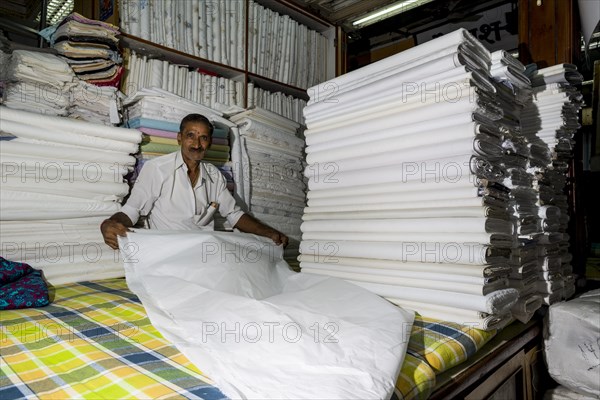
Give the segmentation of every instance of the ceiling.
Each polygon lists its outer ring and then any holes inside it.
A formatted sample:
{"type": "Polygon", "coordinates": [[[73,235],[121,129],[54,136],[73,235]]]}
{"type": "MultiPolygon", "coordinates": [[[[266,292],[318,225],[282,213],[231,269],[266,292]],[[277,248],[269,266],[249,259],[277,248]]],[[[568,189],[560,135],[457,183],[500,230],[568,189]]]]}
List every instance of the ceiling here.
{"type": "Polygon", "coordinates": [[[396,0],[293,0],[296,2],[312,10],[317,12],[327,20],[337,25],[352,27],[352,22],[362,16],[398,1],[396,0]]]}
{"type": "MultiPolygon", "coordinates": [[[[409,25],[421,25],[425,22],[454,22],[466,19],[479,9],[488,8],[493,5],[507,2],[507,0],[482,0],[478,1],[468,0],[413,0],[417,7],[377,24],[371,26],[376,26],[390,20],[395,21],[404,21],[402,26],[395,25],[399,28],[405,28],[409,25]]],[[[398,2],[398,0],[291,0],[308,9],[334,24],[342,26],[346,32],[354,32],[358,30],[351,24],[358,19],[376,11],[398,2]]]]}

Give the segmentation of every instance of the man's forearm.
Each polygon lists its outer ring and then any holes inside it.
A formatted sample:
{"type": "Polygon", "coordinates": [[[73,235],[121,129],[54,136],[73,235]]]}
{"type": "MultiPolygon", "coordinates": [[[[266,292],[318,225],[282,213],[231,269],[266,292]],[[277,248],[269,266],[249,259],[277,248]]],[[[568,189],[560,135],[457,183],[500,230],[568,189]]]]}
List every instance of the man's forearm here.
{"type": "Polygon", "coordinates": [[[278,245],[282,244],[285,248],[287,245],[289,240],[286,235],[262,223],[253,217],[245,213],[238,221],[234,227],[245,233],[252,233],[261,236],[267,237],[271,239],[278,245]]]}
{"type": "Polygon", "coordinates": [[[243,232],[256,234],[260,236],[268,236],[273,229],[262,223],[253,217],[247,214],[243,214],[234,227],[243,232]]]}

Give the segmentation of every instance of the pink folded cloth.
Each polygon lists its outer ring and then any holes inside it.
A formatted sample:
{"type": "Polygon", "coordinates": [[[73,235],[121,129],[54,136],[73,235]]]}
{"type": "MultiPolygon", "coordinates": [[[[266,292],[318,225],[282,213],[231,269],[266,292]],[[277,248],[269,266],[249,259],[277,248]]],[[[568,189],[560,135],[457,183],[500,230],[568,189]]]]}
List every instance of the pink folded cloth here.
{"type": "Polygon", "coordinates": [[[155,136],[167,138],[171,138],[176,139],[177,137],[177,132],[168,131],[151,128],[141,127],[137,129],[144,133],[151,136],[155,136]]]}

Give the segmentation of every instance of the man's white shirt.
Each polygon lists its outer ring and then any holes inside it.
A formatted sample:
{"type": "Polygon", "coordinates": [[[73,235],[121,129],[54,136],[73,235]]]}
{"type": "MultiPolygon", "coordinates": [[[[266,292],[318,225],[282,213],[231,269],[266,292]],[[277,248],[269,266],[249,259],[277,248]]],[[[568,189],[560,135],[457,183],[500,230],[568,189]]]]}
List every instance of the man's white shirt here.
{"type": "Polygon", "coordinates": [[[172,230],[213,229],[215,223],[212,219],[207,225],[201,225],[201,221],[207,212],[211,202],[217,202],[219,212],[233,227],[244,213],[236,203],[226,186],[226,182],[222,174],[214,165],[201,162],[199,175],[196,185],[192,186],[187,174],[188,170],[180,150],[170,154],[146,161],[139,175],[128,200],[121,210],[135,224],[141,215],[147,216],[150,229],[172,230]]]}

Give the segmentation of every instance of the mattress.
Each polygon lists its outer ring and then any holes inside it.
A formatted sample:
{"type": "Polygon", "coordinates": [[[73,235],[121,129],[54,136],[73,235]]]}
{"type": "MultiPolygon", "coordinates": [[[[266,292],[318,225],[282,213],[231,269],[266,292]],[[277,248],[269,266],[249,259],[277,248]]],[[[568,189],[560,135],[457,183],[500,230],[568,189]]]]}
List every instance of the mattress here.
{"type": "MultiPolygon", "coordinates": [[[[53,302],[45,308],[2,311],[0,370],[0,396],[3,400],[27,398],[153,398],[224,399],[225,397],[202,372],[160,334],[150,322],[145,310],[138,299],[128,288],[123,278],[58,285],[52,288],[53,302]]],[[[450,329],[447,323],[418,318],[418,322],[412,330],[408,353],[396,385],[396,394],[403,399],[427,399],[435,385],[435,371],[451,367],[464,360],[493,337],[493,333],[483,333],[475,329],[450,329]],[[446,355],[435,356],[435,350],[439,348],[446,352],[449,346],[454,347],[451,361],[446,355]],[[437,333],[426,336],[438,338],[439,344],[428,341],[424,349],[423,336],[425,331],[437,333]],[[429,363],[444,358],[443,366],[429,363]],[[470,339],[463,338],[466,334],[475,335],[470,339]],[[461,345],[452,344],[459,340],[461,345]]]]}

